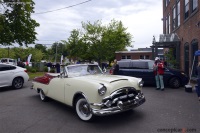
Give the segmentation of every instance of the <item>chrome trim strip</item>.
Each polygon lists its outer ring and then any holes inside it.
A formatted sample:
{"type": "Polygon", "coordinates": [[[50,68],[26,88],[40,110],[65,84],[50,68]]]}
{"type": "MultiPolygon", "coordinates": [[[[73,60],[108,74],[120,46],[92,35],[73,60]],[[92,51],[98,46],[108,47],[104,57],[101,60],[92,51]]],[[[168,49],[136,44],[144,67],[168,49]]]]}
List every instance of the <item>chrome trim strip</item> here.
{"type": "Polygon", "coordinates": [[[127,79],[117,79],[119,80],[114,80],[109,83],[112,83],[118,81],[125,80],[129,80],[127,79]]]}

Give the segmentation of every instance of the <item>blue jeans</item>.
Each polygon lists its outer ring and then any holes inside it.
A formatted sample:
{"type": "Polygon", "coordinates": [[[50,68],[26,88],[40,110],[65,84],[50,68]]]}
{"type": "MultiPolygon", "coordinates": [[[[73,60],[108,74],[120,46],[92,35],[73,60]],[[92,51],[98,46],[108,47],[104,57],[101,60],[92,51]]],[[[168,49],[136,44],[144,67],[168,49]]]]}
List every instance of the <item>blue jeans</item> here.
{"type": "Polygon", "coordinates": [[[156,87],[159,88],[164,89],[163,75],[156,75],[155,77],[156,83],[156,87]]]}

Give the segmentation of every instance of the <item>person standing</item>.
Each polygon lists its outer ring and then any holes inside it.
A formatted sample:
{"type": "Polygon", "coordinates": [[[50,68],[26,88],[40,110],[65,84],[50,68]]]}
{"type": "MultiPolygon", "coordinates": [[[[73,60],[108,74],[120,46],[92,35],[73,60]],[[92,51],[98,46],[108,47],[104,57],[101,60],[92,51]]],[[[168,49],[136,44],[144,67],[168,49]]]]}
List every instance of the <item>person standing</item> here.
{"type": "Polygon", "coordinates": [[[56,72],[59,73],[60,73],[60,64],[57,62],[55,66],[56,68],[56,72]]]}
{"type": "Polygon", "coordinates": [[[52,63],[50,62],[47,63],[48,72],[50,72],[51,71],[52,63]]]}
{"type": "Polygon", "coordinates": [[[163,79],[164,69],[164,65],[157,56],[155,59],[155,62],[153,68],[154,73],[156,82],[156,88],[157,86],[156,90],[160,90],[160,88],[163,92],[164,90],[164,84],[163,79]]]}
{"type": "Polygon", "coordinates": [[[115,58],[113,66],[113,75],[118,75],[119,69],[119,65],[117,64],[117,60],[115,58]]]}
{"type": "Polygon", "coordinates": [[[197,95],[199,99],[200,102],[200,62],[199,62],[196,68],[197,80],[197,88],[196,89],[197,95]]]}

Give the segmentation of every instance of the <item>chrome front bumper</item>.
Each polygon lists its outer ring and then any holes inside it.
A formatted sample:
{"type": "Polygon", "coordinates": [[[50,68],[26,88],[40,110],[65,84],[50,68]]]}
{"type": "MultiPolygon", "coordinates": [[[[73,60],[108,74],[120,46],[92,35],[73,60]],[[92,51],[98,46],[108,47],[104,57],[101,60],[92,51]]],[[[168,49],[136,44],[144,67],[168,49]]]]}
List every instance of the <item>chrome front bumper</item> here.
{"type": "MultiPolygon", "coordinates": [[[[99,109],[91,108],[92,113],[95,115],[100,116],[113,114],[118,113],[125,111],[130,110],[134,108],[139,106],[145,102],[146,100],[143,94],[144,93],[139,92],[141,93],[139,93],[131,100],[124,101],[119,98],[116,104],[116,106],[113,106],[105,108],[105,106],[104,107],[104,108],[99,109]]],[[[94,106],[96,105],[97,106],[104,106],[101,104],[91,104],[94,106]]],[[[105,105],[105,103],[103,104],[105,105]]]]}

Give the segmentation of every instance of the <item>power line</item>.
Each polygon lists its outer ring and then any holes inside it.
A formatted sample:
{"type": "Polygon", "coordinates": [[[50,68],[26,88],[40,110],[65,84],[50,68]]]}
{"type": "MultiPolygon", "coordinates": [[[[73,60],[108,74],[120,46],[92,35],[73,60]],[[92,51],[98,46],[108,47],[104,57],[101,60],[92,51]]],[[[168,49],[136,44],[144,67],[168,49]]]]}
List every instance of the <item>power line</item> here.
{"type": "Polygon", "coordinates": [[[93,0],[88,0],[77,4],[76,4],[62,8],[57,9],[53,10],[47,11],[36,13],[33,14],[43,14],[56,11],[62,10],[68,8],[74,7],[88,2],[93,0]]]}
{"type": "MultiPolygon", "coordinates": [[[[37,42],[40,41],[59,41],[57,40],[36,40],[37,42]]],[[[61,40],[67,40],[65,39],[58,39],[61,40]]]]}

